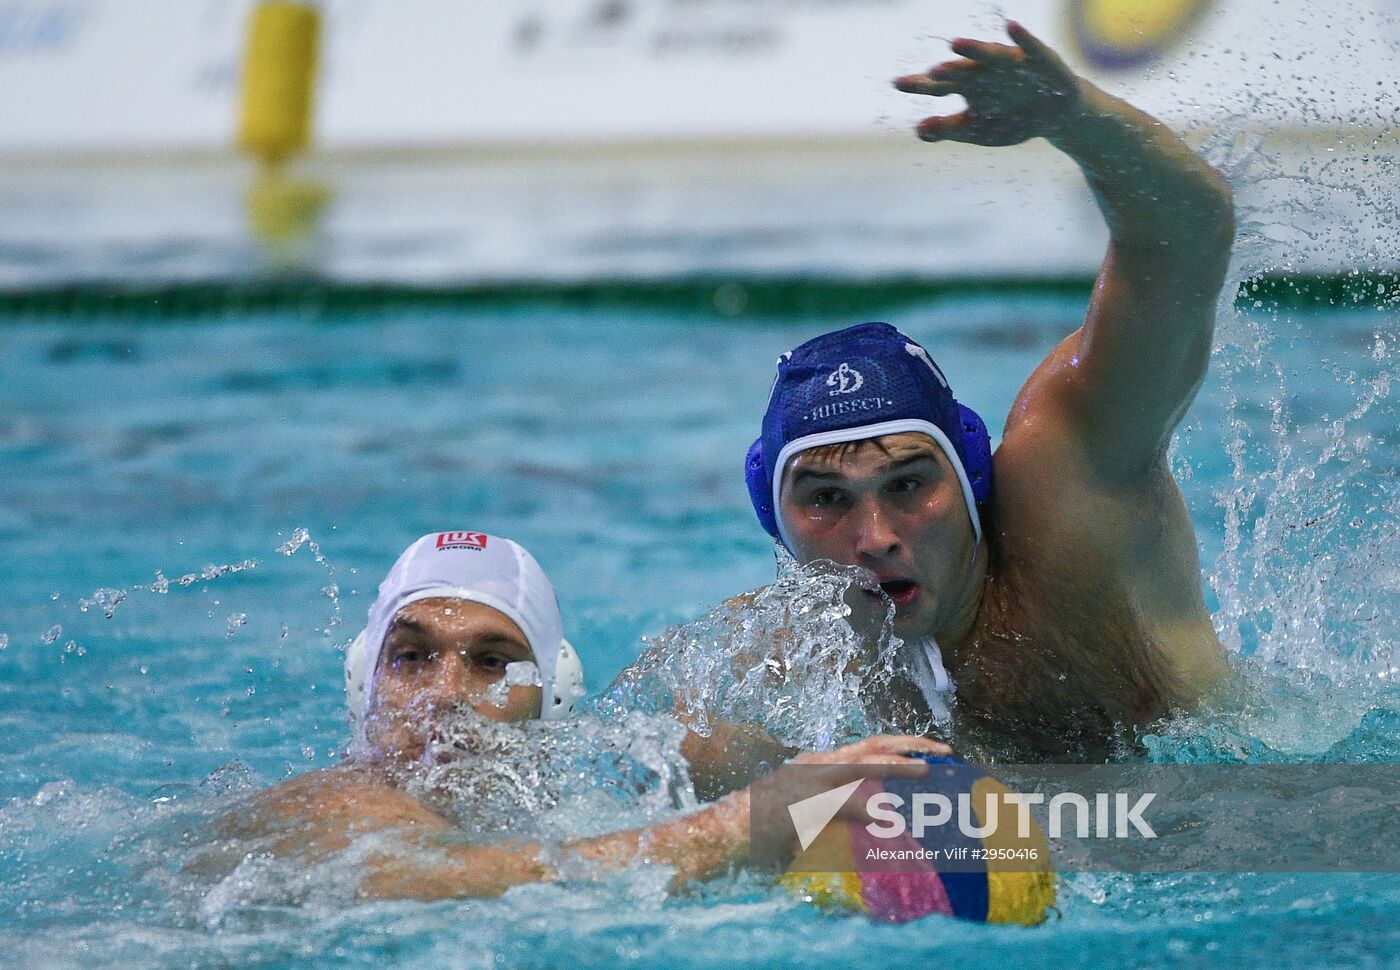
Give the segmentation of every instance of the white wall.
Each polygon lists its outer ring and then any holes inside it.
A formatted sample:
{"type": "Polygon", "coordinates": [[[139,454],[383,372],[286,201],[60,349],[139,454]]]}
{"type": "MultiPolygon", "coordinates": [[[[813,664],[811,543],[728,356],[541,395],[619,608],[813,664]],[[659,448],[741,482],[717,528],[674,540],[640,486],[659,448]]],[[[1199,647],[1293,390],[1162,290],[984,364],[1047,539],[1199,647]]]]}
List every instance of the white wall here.
{"type": "MultiPolygon", "coordinates": [[[[1075,52],[1069,6],[1085,0],[1025,0],[1019,3],[941,0],[326,0],[324,57],[317,125],[321,144],[330,148],[458,145],[490,142],[902,133],[927,108],[889,89],[888,79],[944,58],[943,37],[996,34],[1002,8],[1057,45],[1082,71],[1177,124],[1326,127],[1353,121],[1370,127],[1396,125],[1395,86],[1400,70],[1400,0],[1207,0],[1204,12],[1158,60],[1117,71],[1096,70],[1075,52]]],[[[0,0],[0,153],[219,150],[230,144],[235,124],[240,51],[251,0],[0,0]]]]}

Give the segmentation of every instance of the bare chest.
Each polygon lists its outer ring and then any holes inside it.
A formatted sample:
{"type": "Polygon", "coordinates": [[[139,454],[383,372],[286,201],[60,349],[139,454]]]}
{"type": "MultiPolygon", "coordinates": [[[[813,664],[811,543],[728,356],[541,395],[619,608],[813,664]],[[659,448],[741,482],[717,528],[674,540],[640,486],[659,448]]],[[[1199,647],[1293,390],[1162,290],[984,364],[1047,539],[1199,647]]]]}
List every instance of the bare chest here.
{"type": "Polygon", "coordinates": [[[1099,759],[1131,740],[1135,728],[1158,718],[1189,699],[1191,658],[1220,651],[1201,598],[1192,537],[1184,545],[1159,522],[1147,536],[1104,515],[1099,532],[1062,519],[1022,536],[1002,533],[973,634],[949,656],[949,669],[957,688],[958,721],[978,736],[1013,753],[1099,759]]]}

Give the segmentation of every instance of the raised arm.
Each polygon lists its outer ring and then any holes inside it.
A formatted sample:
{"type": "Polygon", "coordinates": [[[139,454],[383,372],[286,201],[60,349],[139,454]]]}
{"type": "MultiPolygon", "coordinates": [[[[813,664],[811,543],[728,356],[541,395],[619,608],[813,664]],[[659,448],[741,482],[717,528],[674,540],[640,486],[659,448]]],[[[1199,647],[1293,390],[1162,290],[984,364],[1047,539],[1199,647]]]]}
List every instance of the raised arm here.
{"type": "Polygon", "coordinates": [[[1033,376],[1012,414],[1013,421],[1024,405],[1057,407],[1097,473],[1110,480],[1133,479],[1157,462],[1207,372],[1217,299],[1227,270],[1234,229],[1231,193],[1223,178],[1160,122],[1073,74],[1056,53],[1014,21],[1007,28],[1015,46],[959,39],[951,47],[960,58],[895,82],[900,91],[931,95],[962,94],[969,106],[960,114],[928,118],[919,125],[919,137],[991,146],[1010,145],[1041,135],[1079,164],[1109,225],[1110,240],[1083,328],[1064,341],[1033,376]]]}

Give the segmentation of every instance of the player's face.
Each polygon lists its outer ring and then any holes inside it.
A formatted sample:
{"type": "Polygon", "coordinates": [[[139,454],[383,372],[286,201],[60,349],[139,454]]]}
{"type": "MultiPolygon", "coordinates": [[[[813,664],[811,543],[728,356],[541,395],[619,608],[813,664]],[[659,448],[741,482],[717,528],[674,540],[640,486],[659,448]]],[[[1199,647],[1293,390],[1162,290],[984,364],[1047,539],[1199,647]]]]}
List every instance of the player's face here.
{"type": "Polygon", "coordinates": [[[894,631],[905,639],[928,636],[953,617],[975,550],[975,537],[956,472],[942,450],[927,435],[911,432],[871,439],[841,448],[815,449],[795,455],[785,470],[779,498],[779,513],[794,554],[800,562],[825,559],[869,569],[895,605],[894,631]]]}
{"type": "Polygon", "coordinates": [[[535,661],[529,644],[519,627],[501,612],[482,604],[451,598],[431,598],[407,605],[394,616],[381,651],[367,731],[373,746],[398,757],[419,757],[434,733],[435,721],[464,705],[488,720],[504,722],[534,718],[539,715],[542,692],[540,686],[514,684],[499,702],[487,692],[503,678],[508,664],[535,661]]]}

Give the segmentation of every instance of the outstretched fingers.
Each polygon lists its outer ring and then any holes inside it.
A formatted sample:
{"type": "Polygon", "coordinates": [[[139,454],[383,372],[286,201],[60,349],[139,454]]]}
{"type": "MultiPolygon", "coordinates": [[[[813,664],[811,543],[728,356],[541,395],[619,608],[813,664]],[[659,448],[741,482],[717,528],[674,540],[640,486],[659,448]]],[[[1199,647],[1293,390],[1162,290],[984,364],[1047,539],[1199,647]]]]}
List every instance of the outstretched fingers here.
{"type": "Polygon", "coordinates": [[[988,146],[1014,145],[1053,130],[1075,115],[1083,99],[1079,81],[1057,54],[1020,24],[1011,20],[1006,27],[1014,46],[959,37],[950,44],[958,58],[931,68],[926,74],[898,78],[895,86],[905,92],[937,96],[956,94],[967,99],[967,110],[960,113],[925,118],[915,129],[923,141],[953,141],[988,146]]]}
{"type": "Polygon", "coordinates": [[[935,96],[942,96],[958,93],[958,86],[955,81],[936,79],[932,78],[928,75],[914,75],[897,78],[894,83],[896,89],[905,93],[935,96]]]}
{"type": "Polygon", "coordinates": [[[895,79],[894,86],[902,92],[937,96],[960,93],[975,85],[982,70],[982,66],[971,60],[962,59],[936,65],[924,74],[903,76],[895,79]]]}
{"type": "Polygon", "coordinates": [[[973,116],[968,110],[953,115],[941,116],[933,116],[923,119],[916,127],[916,134],[922,141],[960,141],[967,140],[973,126],[973,116]]]}
{"type": "Polygon", "coordinates": [[[1017,21],[1008,21],[1007,26],[1008,35],[1026,55],[1037,60],[1054,61],[1058,59],[1054,51],[1017,21]]]}
{"type": "Polygon", "coordinates": [[[970,60],[983,64],[991,64],[1001,62],[1019,55],[1018,48],[1014,46],[966,38],[955,38],[950,45],[952,52],[970,60]]]}
{"type": "Polygon", "coordinates": [[[877,735],[868,738],[852,746],[859,749],[897,754],[912,757],[922,755],[950,755],[952,750],[947,744],[922,736],[877,735]]]}

